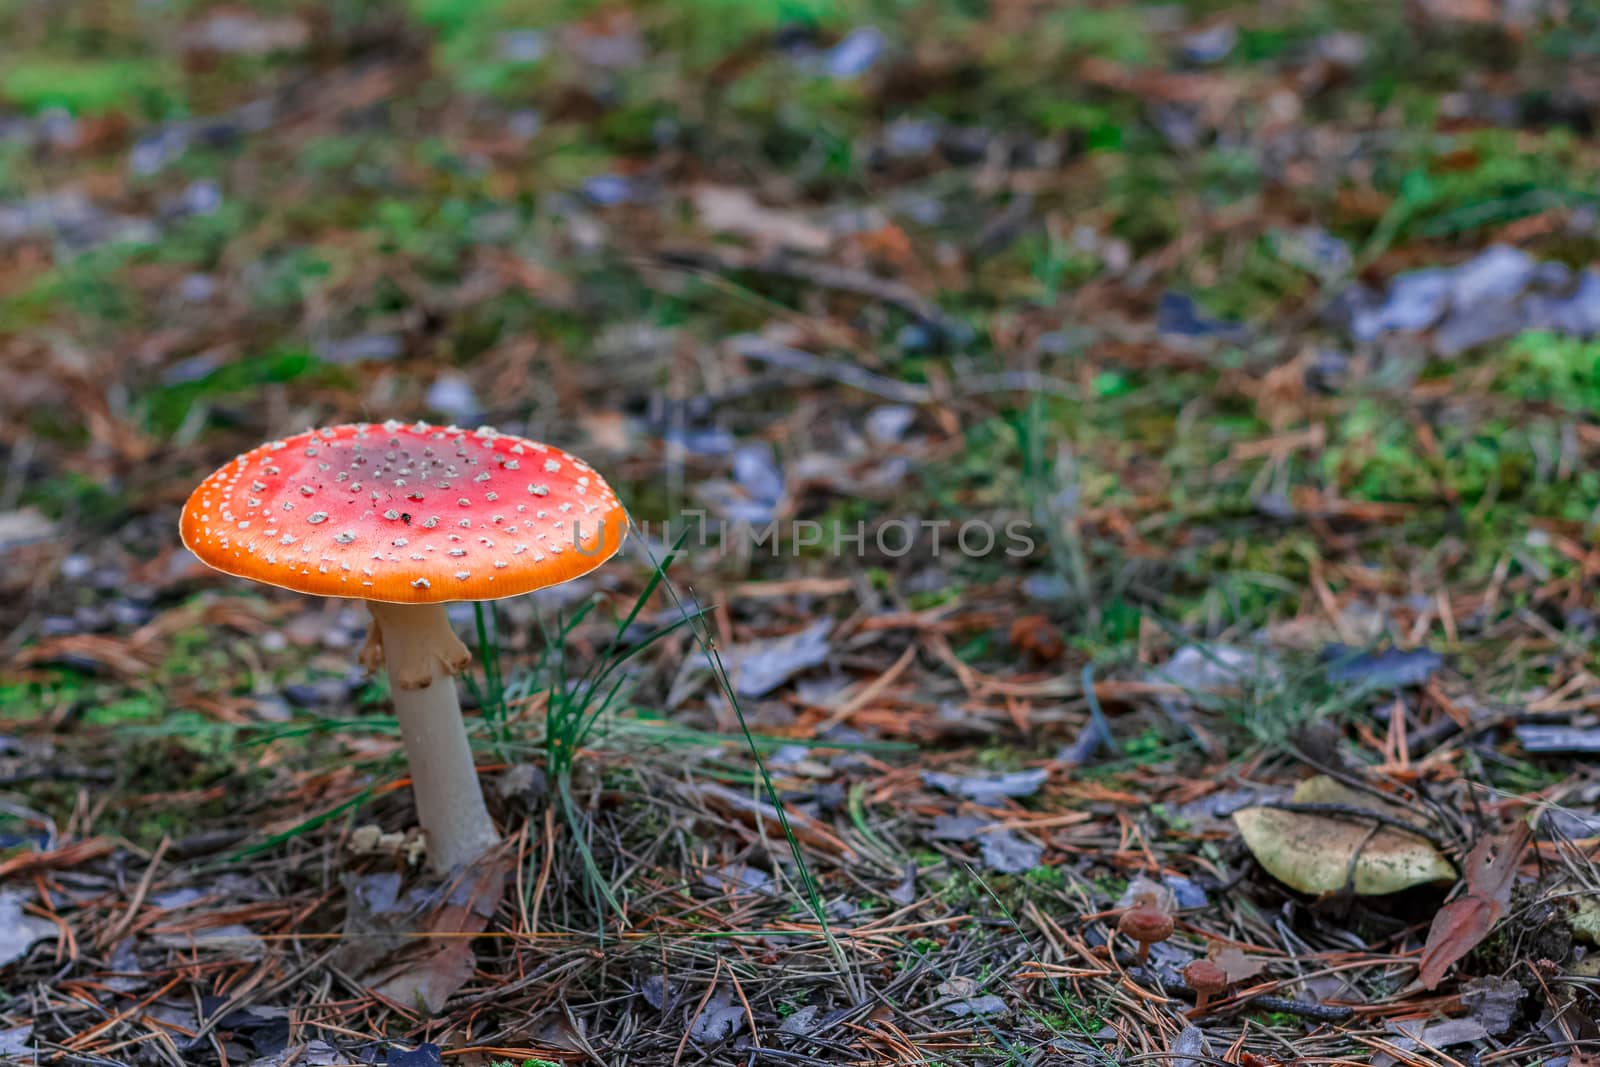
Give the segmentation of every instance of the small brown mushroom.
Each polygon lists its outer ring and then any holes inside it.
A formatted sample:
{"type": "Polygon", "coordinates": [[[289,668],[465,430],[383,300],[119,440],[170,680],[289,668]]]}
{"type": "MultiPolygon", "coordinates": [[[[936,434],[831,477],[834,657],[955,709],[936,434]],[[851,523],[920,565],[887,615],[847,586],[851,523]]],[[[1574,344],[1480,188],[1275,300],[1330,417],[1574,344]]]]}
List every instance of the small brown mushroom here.
{"type": "Polygon", "coordinates": [[[1175,927],[1173,917],[1156,906],[1153,901],[1145,901],[1124,912],[1118,923],[1118,931],[1139,943],[1138,958],[1141,964],[1147,962],[1151,945],[1165,940],[1171,936],[1175,927]]]}
{"type": "Polygon", "coordinates": [[[1196,994],[1196,1012],[1204,1012],[1211,998],[1222,993],[1229,983],[1227,972],[1218,964],[1208,959],[1196,959],[1185,966],[1182,973],[1185,982],[1196,994]]]}

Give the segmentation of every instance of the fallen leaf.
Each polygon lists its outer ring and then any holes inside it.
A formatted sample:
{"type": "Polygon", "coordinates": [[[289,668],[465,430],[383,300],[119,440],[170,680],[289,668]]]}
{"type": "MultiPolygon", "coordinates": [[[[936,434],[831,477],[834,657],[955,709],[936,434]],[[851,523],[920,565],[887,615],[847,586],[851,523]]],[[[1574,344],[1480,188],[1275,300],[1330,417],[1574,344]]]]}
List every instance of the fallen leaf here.
{"type": "Polygon", "coordinates": [[[797,213],[766,207],[746,190],[705,184],[694,191],[693,198],[696,212],[702,224],[709,230],[748,237],[758,243],[814,253],[825,252],[832,243],[831,234],[825,229],[810,222],[797,213]]]}
{"type": "MultiPolygon", "coordinates": [[[[1329,814],[1296,812],[1266,807],[1252,807],[1239,810],[1232,817],[1252,854],[1269,874],[1300,892],[1316,895],[1340,892],[1350,883],[1358,895],[1385,895],[1423,884],[1454,879],[1457,871],[1427,840],[1396,828],[1329,814]]],[[[1384,803],[1324,779],[1311,779],[1295,791],[1296,803],[1347,803],[1404,819],[1384,803]]]]}
{"type": "Polygon", "coordinates": [[[987,994],[975,997],[951,1002],[944,1006],[946,1011],[953,1015],[960,1017],[979,1015],[1003,1015],[1009,1013],[1009,1009],[1004,999],[992,994],[987,994]]]}
{"type": "MultiPolygon", "coordinates": [[[[832,619],[821,619],[797,631],[777,637],[760,639],[733,646],[721,652],[721,662],[736,695],[742,698],[762,697],[776,689],[794,675],[824,663],[831,653],[828,636],[833,626],[832,619]]],[[[691,695],[711,674],[705,657],[695,656],[686,660],[671,688],[668,698],[669,705],[675,706],[691,695]]]]}
{"type": "Polygon", "coordinates": [[[1445,664],[1443,656],[1428,648],[1408,649],[1389,648],[1374,652],[1354,653],[1344,645],[1332,645],[1323,653],[1329,662],[1328,677],[1332,682],[1352,684],[1371,689],[1395,689],[1422,685],[1445,664]]]}
{"type": "Polygon", "coordinates": [[[1424,987],[1431,990],[1437,986],[1450,966],[1461,959],[1488,935],[1500,910],[1493,902],[1480,897],[1469,895],[1448,903],[1434,916],[1422,954],[1418,977],[1424,987]]]}
{"type": "Polygon", "coordinates": [[[409,1051],[390,1050],[387,1060],[388,1067],[440,1067],[442,1052],[438,1044],[424,1043],[409,1051]]]}
{"type": "Polygon", "coordinates": [[[1508,906],[1518,864],[1531,838],[1531,828],[1522,822],[1495,849],[1491,839],[1484,837],[1474,846],[1466,861],[1467,894],[1448,903],[1433,918],[1419,964],[1418,980],[1429,990],[1435,988],[1451,966],[1463,958],[1485,938],[1508,906]]]}
{"type": "Polygon", "coordinates": [[[1184,1028],[1173,1042],[1169,1051],[1171,1067],[1198,1067],[1202,1064],[1213,1062],[1210,1046],[1203,1031],[1193,1025],[1184,1028]]]}
{"type": "Polygon", "coordinates": [[[417,885],[401,896],[402,876],[391,872],[348,881],[350,899],[345,931],[349,938],[337,953],[337,964],[376,993],[404,1005],[435,1013],[471,978],[475,965],[470,935],[484,930],[502,898],[512,859],[503,849],[457,874],[442,885],[417,885]]]}
{"type": "Polygon", "coordinates": [[[745,1019],[744,1012],[727,987],[718,987],[691,1024],[690,1035],[699,1044],[718,1043],[731,1037],[743,1027],[745,1019]]]}
{"type": "Polygon", "coordinates": [[[1465,876],[1469,893],[1494,901],[1502,913],[1508,909],[1518,865],[1532,838],[1531,825],[1519,823],[1494,850],[1493,858],[1489,858],[1490,840],[1482,839],[1469,854],[1466,865],[1465,876]]]}
{"type": "Polygon", "coordinates": [[[1401,804],[1388,801],[1370,793],[1348,786],[1329,776],[1316,775],[1299,783],[1291,795],[1292,802],[1306,804],[1316,803],[1327,804],[1338,804],[1374,811],[1421,828],[1426,826],[1426,820],[1401,804]]]}
{"type": "Polygon", "coordinates": [[[1238,984],[1254,977],[1265,969],[1267,961],[1261,957],[1252,956],[1233,946],[1225,946],[1209,954],[1210,960],[1224,970],[1230,985],[1238,984]]]}
{"type": "Polygon", "coordinates": [[[0,554],[14,547],[50,540],[56,533],[56,525],[32,507],[14,511],[0,512],[0,554]]]}
{"type": "Polygon", "coordinates": [[[922,776],[923,784],[951,795],[969,799],[981,804],[993,804],[1005,797],[1026,797],[1036,793],[1048,778],[1048,770],[1040,768],[994,775],[964,776],[943,772],[925,771],[922,776]]]}
{"type": "Polygon", "coordinates": [[[1590,944],[1600,945],[1600,901],[1594,895],[1575,897],[1575,909],[1569,918],[1569,925],[1575,937],[1590,944]]]}
{"type": "Polygon", "coordinates": [[[58,932],[55,923],[25,914],[22,907],[23,897],[10,891],[0,894],[0,967],[22,957],[34,943],[54,935],[58,932]]]}
{"type": "Polygon", "coordinates": [[[1055,662],[1065,653],[1065,645],[1058,628],[1051,624],[1044,615],[1024,615],[1012,621],[1009,632],[1010,641],[1018,650],[1027,654],[1042,663],[1055,662]]]}
{"type": "Polygon", "coordinates": [[[248,11],[217,8],[201,21],[186,27],[180,34],[180,44],[188,51],[243,55],[264,55],[276,52],[297,50],[305,47],[310,38],[310,30],[306,23],[292,16],[269,18],[248,11]]]}
{"type": "Polygon", "coordinates": [[[1519,1002],[1526,994],[1520,983],[1513,980],[1491,976],[1482,976],[1466,984],[1461,996],[1462,1004],[1490,1035],[1506,1033],[1517,1016],[1519,1002]]]}
{"type": "Polygon", "coordinates": [[[999,873],[1018,874],[1032,869],[1040,864],[1043,854],[1043,847],[1025,839],[1008,830],[985,834],[979,838],[980,852],[986,867],[999,873]]]}

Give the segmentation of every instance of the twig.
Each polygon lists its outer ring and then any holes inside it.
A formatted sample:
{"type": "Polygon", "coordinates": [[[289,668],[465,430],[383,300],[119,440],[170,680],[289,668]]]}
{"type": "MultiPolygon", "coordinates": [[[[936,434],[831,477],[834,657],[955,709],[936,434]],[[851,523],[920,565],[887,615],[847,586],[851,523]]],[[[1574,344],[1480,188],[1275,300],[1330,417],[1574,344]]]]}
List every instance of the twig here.
{"type": "Polygon", "coordinates": [[[745,271],[774,275],[872,299],[895,308],[928,325],[943,329],[948,328],[949,320],[934,304],[903,284],[862,271],[795,257],[784,253],[757,255],[725,251],[714,253],[701,249],[672,249],[659,252],[659,261],[668,266],[707,269],[723,273],[745,271]]]}
{"type": "Polygon", "coordinates": [[[142,905],[152,885],[160,863],[171,844],[170,835],[164,835],[155,850],[144,874],[136,887],[129,904],[123,915],[97,938],[96,946],[103,950],[108,948],[117,941],[132,923],[139,909],[142,905]]]}
{"type": "Polygon", "coordinates": [[[1416,836],[1430,843],[1448,860],[1449,847],[1442,839],[1432,832],[1394,816],[1353,805],[1329,802],[1304,802],[1276,801],[1264,803],[1260,807],[1302,814],[1326,815],[1352,819],[1369,820],[1390,828],[1416,836]]]}
{"type": "Polygon", "coordinates": [[[1268,1011],[1281,1012],[1322,1022],[1335,1023],[1346,1021],[1354,1016],[1354,1009],[1348,1006],[1324,1004],[1317,1002],[1308,1002],[1270,995],[1261,995],[1242,1002],[1248,1006],[1268,1011]]]}

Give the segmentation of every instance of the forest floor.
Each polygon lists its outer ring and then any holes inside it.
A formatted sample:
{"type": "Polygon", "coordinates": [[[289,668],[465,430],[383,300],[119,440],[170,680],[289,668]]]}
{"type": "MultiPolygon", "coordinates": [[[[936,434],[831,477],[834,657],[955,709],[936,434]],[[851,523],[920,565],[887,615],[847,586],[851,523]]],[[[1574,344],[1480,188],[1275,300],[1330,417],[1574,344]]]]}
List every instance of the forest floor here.
{"type": "Polygon", "coordinates": [[[105,1065],[524,1064],[1600,1064],[1600,615],[1600,138],[1600,17],[1590,5],[1541,1],[1038,3],[688,0],[636,5],[530,0],[232,4],[20,0],[0,10],[0,1060],[105,1065]],[[309,426],[392,418],[494,426],[570,448],[607,476],[639,525],[628,552],[584,581],[456,615],[477,659],[465,682],[484,787],[507,846],[441,888],[420,872],[405,764],[384,687],[356,667],[365,611],[212,574],[178,544],[177,511],[198,481],[241,450],[309,426]],[[1227,983],[1200,1008],[1184,970],[1204,959],[1227,983]],[[1130,913],[1172,930],[1140,951],[1130,913]]]}

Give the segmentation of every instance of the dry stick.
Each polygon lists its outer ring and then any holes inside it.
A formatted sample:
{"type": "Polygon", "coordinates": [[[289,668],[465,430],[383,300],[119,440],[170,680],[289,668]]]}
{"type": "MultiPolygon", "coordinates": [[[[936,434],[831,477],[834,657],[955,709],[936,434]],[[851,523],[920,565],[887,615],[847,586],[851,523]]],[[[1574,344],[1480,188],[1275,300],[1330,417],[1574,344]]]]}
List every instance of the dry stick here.
{"type": "Polygon", "coordinates": [[[45,889],[42,876],[36,873],[34,877],[37,893],[42,904],[25,903],[22,909],[27,913],[36,915],[54,923],[57,928],[57,940],[54,962],[61,964],[64,949],[69,967],[78,961],[78,945],[72,926],[54,910],[54,905],[45,889]]]}
{"type": "Polygon", "coordinates": [[[184,979],[184,975],[180,972],[150,995],[121,1012],[105,1019],[67,1041],[62,1043],[63,1047],[75,1052],[84,1051],[92,1042],[95,1037],[146,1008],[166,994],[184,979]]]}
{"type": "Polygon", "coordinates": [[[693,1028],[693,1023],[699,1016],[714,991],[717,979],[723,966],[723,959],[719,956],[716,960],[715,969],[697,1006],[694,1013],[690,1018],[678,1045],[671,1063],[675,1067],[679,1064],[693,1028]]]}
{"type": "MultiPolygon", "coordinates": [[[[516,848],[517,860],[515,864],[515,872],[513,889],[518,915],[518,932],[526,932],[530,929],[524,880],[530,823],[525,817],[516,836],[516,848]]],[[[520,970],[521,959],[518,953],[517,963],[520,970]]]]}
{"type": "Polygon", "coordinates": [[[876,698],[895,681],[898,677],[915,659],[918,646],[913,642],[904,651],[897,661],[881,674],[866,685],[855,695],[846,700],[842,705],[813,729],[813,736],[819,735],[849,718],[876,698]]]}
{"type": "MultiPolygon", "coordinates": [[[[197,1041],[209,1035],[223,1018],[251,1001],[254,996],[266,997],[292,985],[321,965],[338,950],[336,944],[283,979],[260,990],[249,989],[232,997],[210,1015],[198,1028],[192,1040],[197,1041]]],[[[353,988],[362,989],[358,984],[352,983],[353,988]]]]}
{"type": "Polygon", "coordinates": [[[667,249],[657,253],[658,260],[666,266],[709,269],[722,273],[745,271],[774,275],[876,300],[936,328],[945,328],[950,322],[939,308],[906,285],[862,271],[784,254],[742,254],[729,251],[715,253],[698,249],[667,249]]]}
{"type": "Polygon", "coordinates": [[[551,876],[554,852],[556,844],[553,817],[554,805],[547,805],[545,811],[545,829],[543,853],[539,875],[534,890],[533,909],[527,933],[533,933],[537,931],[544,894],[551,876]]]}
{"type": "Polygon", "coordinates": [[[737,977],[736,971],[730,966],[730,979],[736,994],[744,1009],[750,1028],[752,1043],[755,1049],[762,1049],[755,1015],[737,977]]]}
{"type": "Polygon", "coordinates": [[[130,926],[149,891],[160,863],[171,843],[170,835],[164,835],[153,854],[145,872],[137,886],[127,908],[121,918],[103,932],[96,940],[96,947],[103,950],[111,946],[130,926]]]}
{"type": "Polygon", "coordinates": [[[1261,995],[1245,1000],[1244,1004],[1268,1011],[1281,1012],[1319,1021],[1333,1023],[1346,1021],[1355,1015],[1354,1008],[1348,1006],[1299,1001],[1272,995],[1261,995]]]}
{"type": "Polygon", "coordinates": [[[1448,851],[1449,846],[1436,834],[1397,817],[1354,805],[1331,802],[1305,802],[1280,801],[1264,803],[1263,807],[1295,813],[1328,815],[1373,821],[1423,839],[1442,852],[1448,851]]]}

